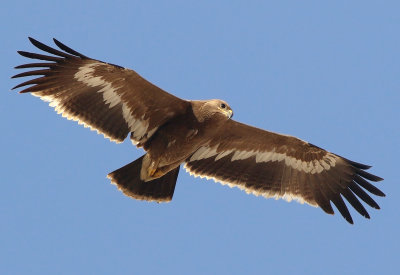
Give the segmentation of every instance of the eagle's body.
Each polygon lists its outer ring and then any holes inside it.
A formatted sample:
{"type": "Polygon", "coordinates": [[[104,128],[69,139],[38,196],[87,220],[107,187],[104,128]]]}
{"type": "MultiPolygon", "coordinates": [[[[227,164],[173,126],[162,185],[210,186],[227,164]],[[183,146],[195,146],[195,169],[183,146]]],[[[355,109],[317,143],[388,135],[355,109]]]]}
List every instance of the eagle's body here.
{"type": "Polygon", "coordinates": [[[217,134],[219,129],[229,118],[228,116],[218,112],[217,113],[203,114],[209,109],[201,110],[204,105],[212,103],[217,106],[226,103],[220,100],[214,100],[210,101],[191,101],[184,115],[179,115],[172,118],[159,128],[148,141],[143,145],[147,153],[144,158],[141,171],[141,179],[145,181],[149,181],[162,176],[173,169],[179,167],[189,157],[202,146],[208,143],[212,137],[217,134]]]}
{"type": "Polygon", "coordinates": [[[184,164],[185,169],[195,176],[210,178],[227,185],[239,187],[249,193],[266,197],[282,198],[321,207],[326,213],[333,214],[332,202],[348,222],[353,222],[345,203],[343,197],[363,216],[369,218],[369,214],[357,198],[359,198],[372,207],[379,209],[378,204],[368,195],[367,191],[379,196],[385,196],[382,192],[368,181],[378,181],[382,179],[365,171],[369,166],[351,161],[294,137],[270,132],[237,122],[231,119],[233,112],[226,102],[218,99],[191,101],[180,99],[160,89],[144,79],[132,70],[95,60],[87,57],[54,40],[61,51],[49,47],[31,38],[31,42],[40,49],[54,55],[50,56],[24,52],[19,52],[22,56],[42,60],[46,62],[22,65],[15,68],[42,68],[19,74],[13,77],[42,76],[22,83],[14,88],[30,85],[20,92],[29,92],[48,102],[62,115],[96,131],[115,142],[121,142],[130,134],[131,141],[138,147],[143,147],[146,152],[144,156],[108,175],[112,182],[127,195],[137,199],[152,201],[170,201],[173,195],[180,165],[184,164]]]}

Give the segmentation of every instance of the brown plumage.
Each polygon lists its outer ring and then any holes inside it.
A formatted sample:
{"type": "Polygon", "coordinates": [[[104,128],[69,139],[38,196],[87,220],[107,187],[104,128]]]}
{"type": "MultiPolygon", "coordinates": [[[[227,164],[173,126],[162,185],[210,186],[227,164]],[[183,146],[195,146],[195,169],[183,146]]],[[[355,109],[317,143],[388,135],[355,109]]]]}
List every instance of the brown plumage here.
{"type": "Polygon", "coordinates": [[[17,66],[16,69],[27,68],[32,70],[14,76],[14,78],[29,76],[38,77],[15,86],[14,88],[26,87],[20,93],[28,92],[48,102],[59,114],[93,129],[115,142],[121,142],[130,134],[131,141],[138,147],[143,147],[146,152],[144,156],[108,175],[112,182],[125,194],[136,199],[161,202],[172,200],[180,165],[184,164],[185,169],[192,175],[209,178],[227,185],[239,187],[249,193],[266,197],[292,199],[322,208],[326,213],[333,214],[332,202],[347,221],[353,223],[352,218],[343,199],[344,198],[364,217],[369,218],[369,214],[359,200],[360,199],[373,208],[379,209],[378,205],[367,192],[380,196],[386,195],[368,181],[378,182],[382,179],[365,171],[369,166],[351,161],[294,137],[270,132],[237,122],[231,119],[232,111],[228,104],[221,100],[187,101],[176,97],[155,86],[130,69],[92,59],[71,49],[54,39],[55,43],[62,51],[47,46],[29,37],[34,46],[52,55],[44,55],[19,51],[18,53],[25,57],[45,61],[17,66]]]}

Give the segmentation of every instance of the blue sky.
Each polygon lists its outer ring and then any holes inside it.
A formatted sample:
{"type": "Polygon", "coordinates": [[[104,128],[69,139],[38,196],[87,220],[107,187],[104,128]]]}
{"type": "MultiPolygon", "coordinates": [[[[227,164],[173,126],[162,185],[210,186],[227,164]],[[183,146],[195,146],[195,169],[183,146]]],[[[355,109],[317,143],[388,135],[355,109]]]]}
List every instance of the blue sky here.
{"type": "Polygon", "coordinates": [[[400,232],[398,161],[400,133],[400,35],[400,4],[395,1],[260,1],[87,1],[23,1],[3,3],[0,13],[1,33],[0,100],[2,190],[0,194],[0,274],[299,274],[396,274],[399,256],[400,232]],[[367,220],[351,210],[356,225],[351,226],[338,214],[331,216],[316,208],[296,203],[250,196],[239,190],[191,177],[181,169],[173,201],[167,205],[136,201],[123,196],[106,178],[106,174],[143,155],[128,142],[117,145],[75,123],[61,118],[43,102],[34,97],[9,91],[18,81],[9,79],[16,72],[13,67],[26,62],[15,50],[34,50],[27,40],[27,35],[49,44],[52,37],[91,57],[134,69],[153,83],[182,98],[193,99],[221,98],[229,102],[235,113],[236,120],[274,131],[294,135],[355,161],[373,165],[371,172],[386,179],[377,186],[387,194],[387,198],[376,198],[382,209],[378,211],[368,208],[372,220],[367,220]]]}

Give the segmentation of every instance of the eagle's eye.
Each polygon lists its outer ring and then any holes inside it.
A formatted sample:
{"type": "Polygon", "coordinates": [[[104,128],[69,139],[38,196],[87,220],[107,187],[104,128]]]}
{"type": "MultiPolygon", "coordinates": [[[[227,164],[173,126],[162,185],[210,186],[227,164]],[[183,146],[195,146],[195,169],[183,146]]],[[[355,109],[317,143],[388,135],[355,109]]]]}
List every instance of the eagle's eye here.
{"type": "Polygon", "coordinates": [[[227,108],[226,107],[226,104],[222,103],[221,103],[220,107],[223,109],[227,108]]]}

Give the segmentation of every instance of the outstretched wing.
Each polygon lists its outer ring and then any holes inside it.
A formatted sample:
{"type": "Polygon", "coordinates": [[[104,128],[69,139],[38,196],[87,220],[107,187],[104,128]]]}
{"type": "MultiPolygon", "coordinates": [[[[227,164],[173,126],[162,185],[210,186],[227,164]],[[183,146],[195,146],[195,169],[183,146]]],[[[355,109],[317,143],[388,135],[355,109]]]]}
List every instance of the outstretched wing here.
{"type": "Polygon", "coordinates": [[[166,92],[147,81],[139,75],[135,71],[89,58],[69,48],[55,39],[55,43],[62,51],[47,46],[29,37],[33,45],[42,50],[53,55],[51,56],[21,51],[17,52],[24,57],[45,61],[41,63],[33,63],[17,66],[17,69],[28,68],[32,70],[12,76],[15,78],[29,76],[41,76],[17,85],[13,89],[31,85],[20,92],[23,93],[29,92],[45,101],[50,102],[50,106],[54,107],[56,111],[65,117],[97,131],[114,142],[122,142],[130,132],[132,141],[140,146],[165,122],[178,114],[184,113],[189,103],[166,92]]]}
{"type": "Polygon", "coordinates": [[[359,198],[375,209],[379,209],[378,204],[368,195],[366,191],[378,196],[386,196],[380,190],[367,181],[379,181],[383,179],[364,171],[371,167],[348,160],[294,137],[269,132],[234,121],[229,120],[216,137],[205,146],[201,147],[186,161],[185,168],[191,175],[209,178],[232,187],[235,186],[249,193],[266,197],[283,198],[289,201],[293,199],[298,200],[299,202],[321,207],[326,213],[333,214],[334,212],[330,203],[332,201],[341,214],[349,223],[353,223],[352,218],[342,198],[343,197],[364,217],[369,218],[369,214],[357,198],[359,198]]]}

